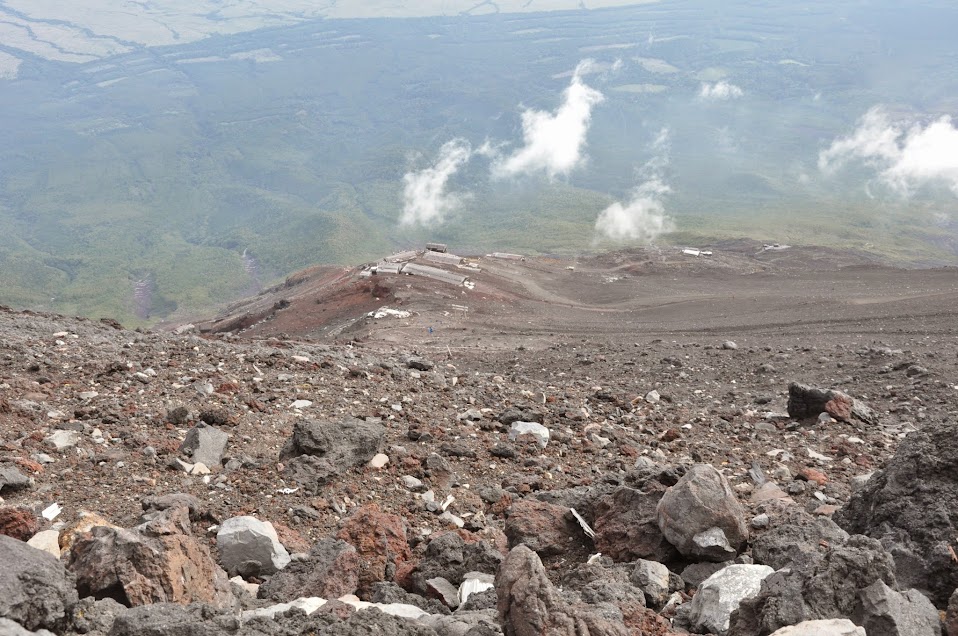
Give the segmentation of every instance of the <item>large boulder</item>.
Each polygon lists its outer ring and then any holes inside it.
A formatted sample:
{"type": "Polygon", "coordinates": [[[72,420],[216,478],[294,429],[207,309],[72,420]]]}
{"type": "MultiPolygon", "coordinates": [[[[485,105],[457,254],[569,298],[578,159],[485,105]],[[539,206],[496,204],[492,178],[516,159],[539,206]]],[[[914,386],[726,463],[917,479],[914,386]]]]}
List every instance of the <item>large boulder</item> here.
{"type": "Polygon", "coordinates": [[[534,499],[522,499],[513,504],[506,512],[505,532],[510,548],[520,545],[526,545],[542,557],[564,554],[577,545],[587,541],[581,528],[566,508],[534,499]]]}
{"type": "Polygon", "coordinates": [[[0,618],[10,619],[28,630],[43,628],[55,630],[65,627],[69,621],[78,597],[73,576],[51,555],[10,537],[0,535],[0,614],[0,618]]]}
{"type": "Polygon", "coordinates": [[[355,593],[359,583],[359,556],[355,548],[344,541],[325,537],[315,544],[306,559],[294,560],[285,568],[260,585],[257,596],[262,599],[266,599],[277,602],[289,602],[302,597],[318,597],[332,599],[355,593]]]}
{"type": "Polygon", "coordinates": [[[538,556],[535,552],[524,546],[519,546],[510,551],[496,575],[495,588],[497,595],[497,607],[503,632],[507,636],[627,636],[629,632],[623,623],[586,607],[575,605],[566,600],[549,580],[538,556]]]}
{"type": "Polygon", "coordinates": [[[658,525],[663,535],[682,555],[716,561],[723,561],[735,556],[748,537],[748,529],[743,508],[736,498],[725,478],[713,466],[706,464],[699,464],[694,466],[672,487],[661,497],[656,510],[658,525]]]}
{"type": "Polygon", "coordinates": [[[764,636],[782,627],[812,620],[851,617],[858,604],[861,592],[877,581],[882,581],[892,588],[896,586],[893,561],[878,541],[859,535],[853,535],[845,543],[830,547],[823,555],[808,553],[805,559],[770,575],[763,581],[761,590],[757,596],[743,601],[731,617],[729,633],[739,636],[764,636]]]}
{"type": "Polygon", "coordinates": [[[201,601],[221,608],[230,605],[233,600],[226,574],[212,559],[207,548],[192,536],[187,507],[176,507],[131,530],[107,526],[96,526],[89,531],[77,535],[71,548],[66,554],[67,568],[76,575],[78,590],[83,597],[112,598],[127,606],[169,602],[184,604],[201,601]]]}
{"type": "Polygon", "coordinates": [[[407,541],[405,520],[400,516],[382,512],[376,504],[368,504],[357,509],[340,527],[337,537],[355,547],[359,556],[359,595],[366,597],[372,592],[372,583],[395,580],[397,568],[408,563],[411,558],[411,551],[407,541]]]}
{"type": "Polygon", "coordinates": [[[292,435],[280,452],[280,460],[286,462],[288,476],[311,492],[316,492],[331,480],[352,467],[364,465],[383,449],[385,430],[381,424],[349,417],[333,421],[309,420],[297,422],[292,435]]]}
{"type": "Polygon", "coordinates": [[[789,416],[795,419],[817,418],[823,412],[840,421],[849,422],[856,420],[869,424],[876,424],[878,420],[877,416],[872,409],[862,402],[841,391],[830,389],[822,389],[794,382],[789,385],[789,394],[787,409],[789,416]]]}
{"type": "Polygon", "coordinates": [[[595,507],[595,520],[594,525],[596,550],[618,562],[627,562],[642,558],[657,561],[669,561],[678,555],[674,546],[667,541],[659,527],[656,512],[657,507],[666,490],[666,486],[654,481],[642,490],[629,487],[622,487],[599,500],[595,507]]]}
{"type": "Polygon", "coordinates": [[[760,565],[730,565],[712,575],[701,584],[691,603],[689,617],[692,627],[697,631],[703,630],[708,633],[723,635],[728,634],[730,617],[742,601],[759,593],[762,581],[774,571],[771,567],[760,565]]]}
{"type": "Polygon", "coordinates": [[[272,524],[262,521],[251,516],[240,516],[228,519],[223,523],[217,533],[217,541],[220,563],[230,576],[240,575],[246,578],[257,576],[274,574],[288,565],[291,559],[289,553],[281,543],[272,524]]]}
{"type": "Polygon", "coordinates": [[[927,594],[939,609],[945,607],[951,594],[958,586],[958,568],[954,564],[954,555],[958,545],[958,447],[954,440],[958,429],[954,424],[928,423],[920,431],[908,434],[883,470],[876,472],[835,516],[837,523],[850,533],[858,533],[879,539],[894,558],[897,578],[902,588],[915,588],[927,594]]]}
{"type": "Polygon", "coordinates": [[[189,430],[178,451],[188,456],[193,463],[201,463],[212,469],[220,467],[229,439],[229,434],[205,423],[201,423],[189,430]]]}
{"type": "Polygon", "coordinates": [[[896,592],[880,580],[861,591],[855,613],[852,617],[855,623],[864,627],[867,633],[877,636],[941,636],[941,625],[937,610],[927,598],[916,590],[908,590],[902,593],[896,592]]]}

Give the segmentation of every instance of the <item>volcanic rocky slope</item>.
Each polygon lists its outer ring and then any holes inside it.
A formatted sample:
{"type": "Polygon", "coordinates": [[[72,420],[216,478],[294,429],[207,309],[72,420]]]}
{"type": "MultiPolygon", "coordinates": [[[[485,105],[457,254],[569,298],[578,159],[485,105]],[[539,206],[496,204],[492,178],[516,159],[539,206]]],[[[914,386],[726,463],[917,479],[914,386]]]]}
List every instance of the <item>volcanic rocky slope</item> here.
{"type": "Polygon", "coordinates": [[[438,287],[407,279],[362,279],[347,271],[334,283],[327,269],[248,302],[270,308],[297,286],[288,304],[235,329],[132,332],[112,323],[0,310],[0,570],[0,633],[196,635],[203,634],[632,635],[694,632],[724,634],[958,634],[958,497],[955,423],[958,412],[957,274],[952,270],[868,272],[822,256],[778,265],[741,253],[714,264],[653,262],[637,253],[605,256],[575,270],[598,281],[623,275],[647,293],[639,300],[614,301],[582,282],[567,306],[546,297],[563,290],[564,263],[545,261],[489,266],[473,290],[438,287]],[[399,302],[408,315],[363,318],[386,299],[399,302]],[[289,311],[284,337],[262,333],[289,311]],[[470,306],[462,318],[442,314],[451,301],[470,306]],[[305,311],[326,299],[330,322],[305,311]],[[810,296],[805,285],[812,278],[824,293],[810,296]],[[905,292],[887,281],[909,282],[905,292]]]}

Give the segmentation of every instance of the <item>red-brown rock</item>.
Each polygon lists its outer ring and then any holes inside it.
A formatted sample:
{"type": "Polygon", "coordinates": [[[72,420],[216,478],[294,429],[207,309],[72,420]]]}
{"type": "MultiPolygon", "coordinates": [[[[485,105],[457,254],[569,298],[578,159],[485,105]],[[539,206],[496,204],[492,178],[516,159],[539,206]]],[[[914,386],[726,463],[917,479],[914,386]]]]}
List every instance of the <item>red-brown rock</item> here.
{"type": "Polygon", "coordinates": [[[585,540],[582,530],[575,521],[566,519],[567,508],[533,499],[522,499],[511,506],[506,513],[505,532],[511,549],[519,545],[525,545],[541,556],[553,556],[567,552],[577,544],[585,540]]]}
{"type": "Polygon", "coordinates": [[[361,507],[343,522],[336,537],[353,545],[359,554],[359,596],[369,595],[371,585],[376,582],[394,580],[398,567],[411,559],[411,553],[407,540],[405,520],[400,516],[382,512],[376,504],[369,504],[361,507]]]}
{"type": "Polygon", "coordinates": [[[38,532],[40,527],[39,521],[34,513],[28,509],[17,507],[2,507],[0,510],[0,535],[5,535],[18,540],[26,542],[38,532]]]}

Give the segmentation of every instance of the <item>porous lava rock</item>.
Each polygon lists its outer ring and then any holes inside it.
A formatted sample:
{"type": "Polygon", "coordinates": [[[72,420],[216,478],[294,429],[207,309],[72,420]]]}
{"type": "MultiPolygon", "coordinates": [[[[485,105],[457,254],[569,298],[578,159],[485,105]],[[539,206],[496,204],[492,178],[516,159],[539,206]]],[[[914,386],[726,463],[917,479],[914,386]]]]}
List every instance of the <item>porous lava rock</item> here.
{"type": "Polygon", "coordinates": [[[360,596],[368,596],[374,582],[395,580],[398,567],[409,562],[411,558],[411,552],[407,541],[406,522],[402,517],[381,511],[377,504],[368,504],[359,508],[343,522],[336,537],[354,546],[359,556],[358,589],[360,596]]]}
{"type": "Polygon", "coordinates": [[[312,547],[307,558],[292,561],[288,566],[271,577],[259,587],[257,597],[277,602],[289,602],[302,597],[318,597],[332,599],[355,593],[359,583],[359,554],[353,546],[341,540],[330,538],[323,538],[312,547]]]}
{"type": "Polygon", "coordinates": [[[847,505],[835,515],[836,522],[850,533],[858,533],[879,539],[894,558],[897,579],[903,588],[915,588],[927,594],[938,608],[944,608],[958,584],[958,568],[954,563],[958,542],[958,447],[955,441],[958,428],[954,423],[929,422],[920,430],[907,435],[885,467],[873,475],[864,486],[853,495],[847,505]]]}
{"type": "Polygon", "coordinates": [[[0,618],[9,619],[30,630],[41,628],[56,630],[64,628],[69,621],[78,596],[73,575],[66,571],[63,565],[49,554],[10,537],[0,535],[0,614],[0,618]]]}

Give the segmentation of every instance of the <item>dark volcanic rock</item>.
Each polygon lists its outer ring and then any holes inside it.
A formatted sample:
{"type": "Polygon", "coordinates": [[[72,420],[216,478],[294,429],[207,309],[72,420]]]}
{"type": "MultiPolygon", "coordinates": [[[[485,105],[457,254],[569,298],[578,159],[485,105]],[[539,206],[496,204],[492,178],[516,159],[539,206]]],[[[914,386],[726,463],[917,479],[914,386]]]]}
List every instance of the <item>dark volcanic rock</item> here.
{"type": "Polygon", "coordinates": [[[31,547],[20,541],[0,535],[0,617],[12,620],[30,630],[41,628],[55,630],[66,626],[78,598],[73,576],[51,555],[31,547]]]}
{"type": "Polygon", "coordinates": [[[442,532],[431,538],[424,554],[409,577],[408,588],[421,594],[426,594],[429,588],[427,580],[439,577],[443,578],[458,586],[462,582],[464,575],[470,572],[479,572],[492,575],[496,572],[503,558],[502,554],[485,540],[467,542],[459,532],[442,532]]]}
{"type": "Polygon", "coordinates": [[[232,617],[223,616],[208,606],[196,604],[188,606],[166,603],[129,608],[116,617],[108,636],[232,636],[239,631],[238,621],[232,617]]]}
{"type": "Polygon", "coordinates": [[[843,544],[831,547],[823,556],[807,552],[808,561],[792,564],[789,568],[773,573],[764,580],[759,595],[743,601],[731,619],[729,633],[738,636],[765,636],[782,627],[809,620],[847,617],[852,615],[858,605],[860,592],[878,581],[882,581],[892,587],[896,586],[893,561],[878,541],[859,535],[853,535],[843,544]]]}
{"type": "Polygon", "coordinates": [[[331,479],[351,468],[366,463],[382,449],[386,430],[378,423],[348,417],[334,421],[323,421],[311,420],[297,422],[292,435],[280,452],[280,461],[289,460],[287,470],[291,478],[309,490],[316,491],[331,479]]]}
{"type": "Polygon", "coordinates": [[[841,543],[848,539],[848,534],[829,518],[819,515],[811,515],[796,505],[790,505],[771,515],[770,527],[752,540],[752,556],[756,563],[768,565],[777,570],[786,567],[793,562],[807,560],[805,555],[810,552],[823,554],[828,546],[841,543]]]}
{"type": "Polygon", "coordinates": [[[12,466],[0,466],[0,493],[7,491],[11,491],[27,489],[31,486],[31,479],[12,466]]]}
{"type": "Polygon", "coordinates": [[[344,541],[324,537],[311,548],[308,559],[293,561],[285,568],[268,579],[258,590],[258,598],[280,602],[287,602],[303,597],[320,597],[330,599],[336,599],[355,592],[359,583],[359,556],[355,548],[344,541]]]}
{"type": "Polygon", "coordinates": [[[724,477],[712,465],[700,464],[693,467],[671,488],[664,494],[657,506],[657,516],[659,527],[667,540],[683,555],[721,561],[734,557],[738,550],[748,540],[748,530],[742,508],[724,477]]]}
{"type": "Polygon", "coordinates": [[[879,539],[894,558],[897,577],[902,586],[915,588],[928,594],[937,607],[944,608],[958,584],[958,567],[954,565],[955,551],[958,547],[958,446],[955,442],[958,426],[946,423],[928,423],[922,430],[910,434],[903,440],[896,453],[883,470],[876,473],[835,516],[838,524],[851,533],[860,533],[879,539]]]}
{"type": "Polygon", "coordinates": [[[908,590],[902,593],[897,592],[888,587],[883,581],[877,581],[861,592],[853,619],[856,624],[865,627],[866,633],[878,636],[941,636],[941,627],[938,613],[928,598],[916,590],[908,590]]]}
{"type": "Polygon", "coordinates": [[[677,556],[677,551],[664,537],[658,525],[656,514],[657,506],[666,489],[664,485],[654,482],[642,490],[626,487],[620,488],[610,495],[603,498],[596,504],[594,529],[596,533],[595,545],[597,550],[619,562],[633,561],[640,558],[658,561],[668,561],[677,556]]]}

